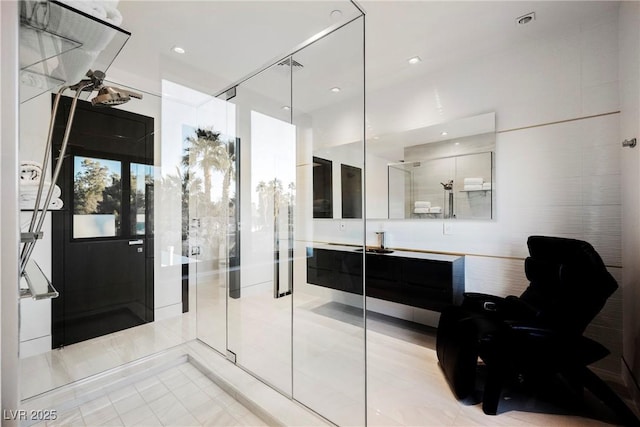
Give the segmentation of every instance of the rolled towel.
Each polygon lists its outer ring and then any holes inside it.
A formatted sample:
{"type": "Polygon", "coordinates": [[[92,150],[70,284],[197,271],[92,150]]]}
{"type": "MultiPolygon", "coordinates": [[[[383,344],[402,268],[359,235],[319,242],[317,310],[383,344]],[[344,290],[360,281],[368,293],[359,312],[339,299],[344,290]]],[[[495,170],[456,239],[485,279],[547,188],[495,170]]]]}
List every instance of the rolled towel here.
{"type": "Polygon", "coordinates": [[[490,182],[485,182],[487,183],[483,183],[482,188],[484,190],[491,190],[492,188],[492,183],[490,182]]]}
{"type": "Polygon", "coordinates": [[[414,203],[414,207],[417,208],[430,208],[431,206],[431,202],[427,201],[417,201],[414,203]]]}
{"type": "Polygon", "coordinates": [[[464,191],[475,191],[482,190],[483,188],[483,184],[474,184],[472,185],[464,185],[464,191]]]}
{"type": "Polygon", "coordinates": [[[61,2],[66,4],[76,9],[99,19],[104,20],[107,16],[104,6],[102,2],[96,1],[88,1],[66,0],[60,0],[61,2]]]}
{"type": "Polygon", "coordinates": [[[464,178],[464,185],[481,185],[484,183],[484,179],[481,177],[473,177],[471,178],[464,178]]]}
{"type": "MultiPolygon", "coordinates": [[[[38,186],[34,185],[20,185],[20,200],[28,200],[35,201],[37,193],[38,186]]],[[[59,198],[61,194],[61,190],[59,186],[55,185],[53,190],[52,199],[59,198]]],[[[44,200],[51,183],[45,182],[43,192],[41,198],[44,200]]]]}
{"type": "Polygon", "coordinates": [[[438,207],[432,207],[429,209],[429,213],[435,213],[437,214],[442,212],[442,207],[436,206],[438,207]]]}
{"type": "Polygon", "coordinates": [[[42,175],[42,164],[34,161],[20,161],[20,185],[38,185],[41,179],[42,175]]]}
{"type": "Polygon", "coordinates": [[[51,200],[49,209],[54,210],[58,210],[62,209],[63,205],[64,205],[62,199],[58,198],[51,200]]]}
{"type": "MultiPolygon", "coordinates": [[[[33,210],[35,207],[35,199],[31,200],[26,200],[20,199],[19,203],[20,209],[27,210],[33,210]]],[[[57,210],[62,209],[63,205],[63,201],[59,198],[55,198],[50,201],[49,206],[49,210],[57,210]]],[[[41,201],[41,207],[44,206],[44,197],[41,201]]]]}
{"type": "Polygon", "coordinates": [[[120,11],[114,7],[110,7],[105,4],[104,7],[107,15],[105,21],[106,21],[116,26],[120,26],[122,23],[123,19],[122,15],[120,11]]]}
{"type": "Polygon", "coordinates": [[[425,214],[430,213],[430,208],[415,208],[414,211],[415,214],[425,214]]]}

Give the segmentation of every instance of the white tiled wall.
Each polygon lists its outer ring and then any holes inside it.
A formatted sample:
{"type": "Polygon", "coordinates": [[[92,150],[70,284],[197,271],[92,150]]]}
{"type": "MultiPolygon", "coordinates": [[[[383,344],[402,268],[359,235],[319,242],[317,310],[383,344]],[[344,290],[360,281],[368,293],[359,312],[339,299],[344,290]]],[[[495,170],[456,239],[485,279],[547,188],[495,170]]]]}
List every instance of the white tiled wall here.
{"type": "MultiPolygon", "coordinates": [[[[629,386],[640,382],[640,344],[637,339],[640,334],[640,265],[637,261],[640,257],[640,193],[638,184],[640,180],[640,148],[635,148],[619,148],[621,155],[622,185],[622,198],[623,204],[622,221],[624,232],[622,239],[622,260],[624,267],[621,280],[624,290],[623,308],[624,316],[624,359],[635,379],[627,378],[629,386]]],[[[620,97],[621,115],[620,119],[621,139],[640,138],[640,2],[623,2],[620,7],[619,43],[620,53],[619,57],[620,97]]],[[[635,391],[636,402],[640,401],[640,391],[635,387],[630,388],[635,391]]]]}
{"type": "MultiPolygon", "coordinates": [[[[367,114],[372,126],[389,130],[408,129],[495,110],[497,126],[496,151],[496,209],[493,221],[453,221],[451,234],[443,235],[443,221],[372,220],[367,223],[367,244],[374,243],[373,232],[383,228],[387,232],[387,246],[428,250],[459,252],[478,255],[466,257],[466,286],[468,290],[502,295],[522,293],[527,284],[521,259],[527,256],[526,239],[531,234],[562,236],[587,240],[594,245],[614,275],[620,279],[622,262],[621,243],[620,107],[618,87],[618,12],[613,10],[591,25],[571,29],[565,34],[549,39],[532,40],[515,50],[497,53],[454,70],[442,70],[400,86],[368,94],[367,114]],[[388,99],[403,100],[386,109],[388,99]]],[[[617,291],[587,332],[613,352],[600,366],[613,373],[619,373],[622,344],[621,294],[617,291]]],[[[359,224],[346,222],[346,229],[342,231],[331,221],[315,221],[316,240],[356,243],[359,224]]],[[[329,135],[331,139],[349,140],[354,135],[329,135]]]]}

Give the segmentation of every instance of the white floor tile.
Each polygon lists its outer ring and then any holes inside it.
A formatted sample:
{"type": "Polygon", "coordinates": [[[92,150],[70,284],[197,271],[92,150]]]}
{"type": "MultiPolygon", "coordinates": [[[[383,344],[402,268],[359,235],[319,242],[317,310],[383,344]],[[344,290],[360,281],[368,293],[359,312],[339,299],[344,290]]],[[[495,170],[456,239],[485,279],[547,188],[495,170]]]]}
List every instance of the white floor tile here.
{"type": "MultiPolygon", "coordinates": [[[[269,408],[271,416],[286,425],[319,425],[323,421],[239,369],[200,342],[192,341],[179,347],[194,357],[193,363],[183,363],[150,373],[148,377],[132,379],[128,384],[64,412],[47,426],[61,425],[166,426],[215,425],[262,426],[267,424],[257,416],[260,407],[269,408]],[[233,385],[233,392],[227,393],[200,370],[203,366],[215,373],[215,377],[233,385]],[[265,405],[242,405],[235,397],[243,394],[249,402],[261,398],[265,405]]],[[[370,323],[366,334],[367,348],[368,424],[375,427],[389,426],[538,425],[604,425],[598,421],[561,412],[556,413],[528,412],[516,405],[494,417],[483,415],[481,405],[466,405],[456,400],[442,374],[435,354],[433,333],[403,327],[395,323],[376,326],[370,323]]],[[[364,330],[357,320],[361,313],[334,304],[324,310],[317,309],[327,301],[297,295],[295,313],[293,374],[295,398],[340,425],[361,425],[364,418],[364,330]]],[[[24,360],[23,366],[35,369],[23,380],[31,393],[39,387],[56,387],[69,382],[177,345],[190,335],[194,325],[185,320],[176,324],[157,322],[90,341],[24,360]],[[44,371],[40,385],[34,380],[44,371]]],[[[273,369],[262,356],[268,353],[268,360],[291,372],[289,351],[271,351],[272,343],[260,332],[278,323],[280,317],[267,311],[283,309],[278,304],[265,308],[253,303],[242,320],[256,325],[255,329],[244,327],[244,336],[236,336],[247,362],[262,369],[273,369]]],[[[82,396],[61,389],[56,400],[47,395],[27,403],[24,408],[54,408],[59,404],[82,396]]],[[[287,334],[271,333],[269,339],[287,341],[287,334]]],[[[375,317],[371,322],[384,322],[383,318],[375,317]]]]}

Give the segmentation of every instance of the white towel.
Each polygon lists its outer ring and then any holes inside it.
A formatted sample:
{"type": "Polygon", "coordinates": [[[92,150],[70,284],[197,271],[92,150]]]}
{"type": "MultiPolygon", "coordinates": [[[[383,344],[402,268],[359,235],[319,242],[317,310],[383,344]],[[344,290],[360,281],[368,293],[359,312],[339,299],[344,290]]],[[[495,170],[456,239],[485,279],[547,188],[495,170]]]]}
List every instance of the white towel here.
{"type": "Polygon", "coordinates": [[[490,182],[485,182],[487,183],[483,183],[482,188],[484,190],[491,190],[492,188],[492,183],[490,182]]]}
{"type": "MultiPolygon", "coordinates": [[[[32,200],[26,200],[20,199],[19,203],[20,209],[27,210],[33,210],[35,207],[35,198],[32,200]]],[[[59,198],[53,198],[50,202],[49,206],[49,210],[57,210],[62,209],[63,205],[63,201],[59,198]]],[[[41,201],[41,209],[44,205],[44,196],[41,201]]]]}
{"type": "Polygon", "coordinates": [[[37,186],[41,180],[42,172],[42,164],[34,161],[20,161],[20,185],[32,185],[37,186]]]}
{"type": "MultiPolygon", "coordinates": [[[[20,185],[20,200],[31,201],[35,202],[37,194],[38,186],[36,185],[20,185]]],[[[61,194],[61,190],[59,186],[55,185],[53,190],[52,199],[58,198],[61,194]]],[[[44,200],[51,183],[45,182],[41,199],[44,200]]]]}
{"type": "Polygon", "coordinates": [[[427,201],[417,201],[414,203],[414,207],[417,208],[430,208],[431,206],[431,202],[427,201]]]}
{"type": "Polygon", "coordinates": [[[122,16],[120,12],[117,8],[117,2],[109,1],[96,1],[60,0],[62,2],[74,8],[113,25],[118,26],[122,23],[122,16]]]}
{"type": "Polygon", "coordinates": [[[101,1],[87,1],[65,0],[60,0],[61,2],[66,4],[76,9],[99,19],[104,20],[106,19],[107,15],[106,11],[101,1]]]}
{"type": "Polygon", "coordinates": [[[415,208],[414,211],[414,213],[419,214],[425,214],[430,213],[430,208],[415,208]]]}
{"type": "Polygon", "coordinates": [[[482,190],[483,188],[483,184],[471,184],[467,185],[468,184],[464,185],[464,191],[475,191],[482,190]]]}
{"type": "Polygon", "coordinates": [[[441,213],[442,211],[442,207],[438,207],[440,206],[436,207],[432,207],[429,209],[429,213],[441,213]]]}
{"type": "Polygon", "coordinates": [[[481,177],[474,177],[472,178],[464,178],[464,185],[482,185],[484,181],[485,180],[481,177]]]}

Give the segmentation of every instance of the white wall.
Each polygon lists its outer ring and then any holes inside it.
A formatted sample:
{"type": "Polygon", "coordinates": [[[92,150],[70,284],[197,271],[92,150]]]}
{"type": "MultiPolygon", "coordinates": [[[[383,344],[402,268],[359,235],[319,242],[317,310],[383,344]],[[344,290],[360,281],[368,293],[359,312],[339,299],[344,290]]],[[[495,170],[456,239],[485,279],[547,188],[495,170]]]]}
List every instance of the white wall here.
{"type": "MultiPolygon", "coordinates": [[[[638,185],[640,181],[640,146],[633,148],[620,148],[621,155],[622,191],[622,226],[624,231],[622,239],[622,282],[624,298],[623,302],[624,359],[634,378],[626,378],[627,385],[635,392],[636,401],[640,401],[640,391],[636,388],[640,379],[640,265],[637,261],[640,257],[640,189],[638,185]]],[[[640,138],[640,2],[623,2],[620,8],[619,48],[620,104],[620,139],[640,138]]],[[[623,365],[623,373],[628,373],[627,369],[623,365]]]]}
{"type": "MultiPolygon", "coordinates": [[[[0,360],[1,364],[0,375],[0,391],[2,411],[17,410],[19,402],[19,360],[18,291],[18,249],[19,235],[17,201],[18,126],[17,89],[18,54],[17,50],[18,28],[18,2],[4,1],[0,3],[0,53],[2,57],[2,69],[0,73],[0,137],[0,226],[2,230],[0,241],[0,310],[2,314],[0,318],[0,360]]],[[[2,420],[2,426],[18,426],[18,420],[2,420]]]]}
{"type": "MultiPolygon", "coordinates": [[[[374,241],[373,232],[379,229],[387,230],[387,244],[391,247],[466,253],[466,290],[504,295],[521,293],[527,283],[524,276],[522,259],[527,256],[526,239],[531,234],[555,235],[588,240],[595,246],[616,278],[621,280],[621,224],[618,67],[618,20],[617,9],[593,23],[570,29],[561,38],[533,40],[510,51],[500,52],[457,68],[442,70],[391,88],[367,94],[367,116],[375,129],[391,128],[384,121],[406,124],[408,129],[492,111],[496,111],[496,208],[494,221],[451,221],[451,234],[443,235],[443,221],[368,221],[367,244],[374,241]],[[390,104],[390,99],[403,101],[390,104]]],[[[622,344],[621,292],[617,291],[609,300],[606,307],[589,328],[588,333],[609,348],[613,354],[598,366],[619,375],[622,344]]],[[[330,222],[315,221],[315,239],[322,241],[358,243],[358,225],[347,222],[344,231],[330,222]]],[[[328,111],[314,116],[314,127],[336,130],[328,125],[333,115],[354,109],[353,104],[343,106],[343,111],[328,111]]],[[[356,135],[334,133],[326,135],[326,141],[352,141],[356,135]]]]}
{"type": "MultiPolygon", "coordinates": [[[[51,106],[51,94],[47,92],[20,104],[20,148],[19,157],[21,161],[31,161],[42,162],[47,138],[51,106]]],[[[20,357],[24,358],[51,350],[51,300],[47,299],[43,300],[21,299],[20,304],[20,357]]],[[[43,238],[37,242],[31,258],[39,265],[46,277],[51,278],[51,214],[48,213],[43,228],[43,238]]],[[[20,222],[22,231],[27,231],[32,212],[25,211],[20,213],[20,222]]],[[[52,172],[50,159],[46,175],[49,182],[52,172]]]]}

